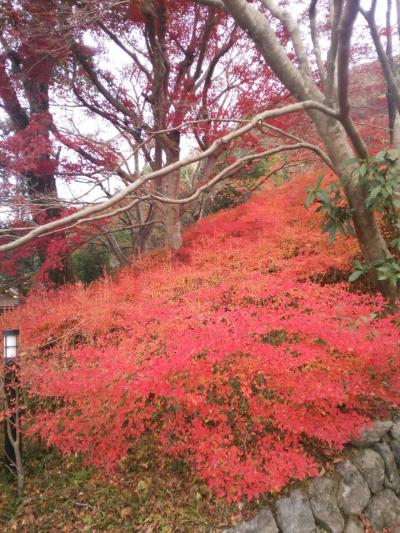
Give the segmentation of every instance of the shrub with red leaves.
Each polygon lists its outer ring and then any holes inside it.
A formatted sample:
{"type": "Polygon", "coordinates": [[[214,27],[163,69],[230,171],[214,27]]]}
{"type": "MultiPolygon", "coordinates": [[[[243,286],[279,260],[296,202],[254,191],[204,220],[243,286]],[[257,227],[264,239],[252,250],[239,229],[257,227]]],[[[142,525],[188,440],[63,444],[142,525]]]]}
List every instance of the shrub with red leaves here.
{"type": "Polygon", "coordinates": [[[183,252],[172,256],[166,251],[157,251],[123,271],[116,281],[105,279],[88,287],[69,287],[58,292],[32,295],[19,311],[2,319],[3,327],[20,326],[23,345],[22,379],[31,407],[26,416],[26,430],[67,453],[83,453],[88,462],[109,469],[117,468],[120,460],[150,438],[157,446],[160,454],[182,458],[217,496],[233,500],[252,499],[267,491],[277,491],[289,481],[318,473],[318,447],[338,451],[371,420],[400,402],[399,315],[386,316],[382,313],[384,302],[379,297],[350,293],[347,283],[322,285],[312,281],[333,268],[345,272],[357,251],[354,239],[342,238],[329,248],[321,233],[318,215],[303,210],[305,184],[316,179],[312,176],[260,194],[247,204],[208,218],[187,232],[183,252]]]}

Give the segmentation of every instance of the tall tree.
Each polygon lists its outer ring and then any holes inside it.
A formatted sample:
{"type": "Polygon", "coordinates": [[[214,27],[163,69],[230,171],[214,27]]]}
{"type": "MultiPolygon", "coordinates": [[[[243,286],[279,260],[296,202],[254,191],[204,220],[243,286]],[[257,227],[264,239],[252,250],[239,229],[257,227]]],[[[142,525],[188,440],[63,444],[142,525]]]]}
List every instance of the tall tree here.
{"type": "MultiPolygon", "coordinates": [[[[313,109],[307,110],[327,151],[342,185],[352,212],[352,216],[357,237],[367,263],[372,264],[384,260],[391,255],[374,215],[373,211],[367,208],[368,188],[355,169],[346,163],[354,156],[364,160],[369,155],[367,146],[353,122],[349,100],[349,69],[353,28],[360,9],[360,0],[330,2],[328,7],[322,6],[329,21],[330,41],[326,57],[323,59],[316,29],[316,11],[319,3],[315,0],[310,1],[309,14],[308,35],[304,35],[305,26],[297,20],[295,6],[282,6],[273,0],[263,0],[262,5],[251,3],[246,0],[199,0],[199,2],[228,12],[249,35],[269,66],[290,93],[300,102],[310,100],[323,103],[337,111],[336,117],[313,109]],[[276,27],[282,28],[289,34],[292,52],[289,56],[278,38],[276,27]],[[318,85],[313,74],[313,65],[307,50],[307,42],[311,43],[315,63],[317,67],[320,80],[318,85]]],[[[396,292],[396,288],[386,285],[383,289],[386,294],[396,292]]]]}
{"type": "MultiPolygon", "coordinates": [[[[398,67],[393,54],[393,30],[391,22],[392,10],[393,5],[392,0],[387,0],[386,11],[386,25],[385,29],[386,39],[386,48],[382,43],[379,29],[376,20],[376,10],[377,4],[376,0],[372,0],[368,10],[359,8],[364,17],[368,25],[373,43],[386,81],[388,112],[388,121],[390,133],[390,141],[397,149],[400,148],[400,87],[398,67]]],[[[398,20],[400,20],[400,3],[396,0],[396,8],[398,20]]],[[[400,40],[400,25],[398,25],[398,38],[400,40]]]]}
{"type": "MultiPolygon", "coordinates": [[[[3,187],[16,185],[22,196],[29,198],[29,209],[32,221],[36,224],[41,224],[60,215],[60,209],[56,206],[57,192],[55,177],[58,161],[50,136],[52,117],[49,105],[49,92],[54,81],[56,64],[59,54],[52,53],[53,48],[51,44],[56,34],[54,25],[55,19],[51,12],[50,1],[30,1],[21,1],[18,9],[14,9],[14,3],[10,1],[3,2],[1,8],[2,31],[0,41],[1,48],[0,61],[0,101],[6,117],[3,127],[3,141],[0,146],[0,163],[3,169],[2,177],[3,187]]],[[[53,281],[65,281],[69,274],[66,262],[63,268],[52,271],[53,281]]],[[[47,249],[41,249],[41,260],[43,261],[47,249]]]]}
{"type": "MultiPolygon", "coordinates": [[[[102,51],[85,53],[82,41],[73,43],[71,49],[77,68],[72,84],[77,99],[91,111],[119,129],[134,147],[140,146],[140,151],[148,166],[154,171],[180,161],[183,137],[194,137],[200,150],[208,148],[216,133],[224,131],[223,120],[239,118],[246,112],[250,114],[258,110],[259,95],[267,95],[270,72],[250,48],[248,41],[234,23],[223,12],[182,1],[178,3],[167,0],[143,0],[105,10],[98,3],[98,16],[85,29],[103,44],[102,51]],[[123,75],[116,76],[116,71],[104,66],[111,50],[114,55],[116,50],[123,56],[123,75]],[[215,115],[220,119],[220,123],[206,122],[215,115]],[[185,122],[194,122],[192,127],[181,128],[185,122]],[[253,61],[253,69],[247,69],[248,58],[253,61]],[[134,80],[131,87],[127,87],[127,79],[134,80]]],[[[181,206],[171,204],[162,204],[151,211],[151,218],[162,218],[166,231],[166,244],[175,250],[181,246],[182,240],[180,226],[181,206]]],[[[175,171],[155,181],[155,189],[160,195],[177,198],[181,192],[180,171],[175,171]]],[[[213,166],[209,164],[201,167],[201,181],[206,182],[213,166]]]]}
{"type": "MultiPolygon", "coordinates": [[[[3,34],[14,48],[19,50],[19,41],[13,35],[13,21],[17,16],[25,40],[33,33],[41,42],[36,53],[51,61],[53,77],[47,88],[47,123],[41,119],[52,156],[52,200],[56,203],[55,179],[63,179],[70,183],[85,180],[108,199],[112,198],[112,191],[103,184],[111,178],[121,190],[141,175],[144,167],[153,172],[180,161],[183,146],[192,146],[204,151],[217,136],[224,133],[244,115],[250,116],[268,101],[271,79],[270,71],[236,24],[222,12],[182,1],[177,11],[175,2],[160,0],[122,3],[105,0],[95,3],[49,0],[49,4],[26,0],[13,10],[8,6],[10,17],[3,34]],[[78,125],[84,112],[98,129],[95,136],[78,125]],[[30,9],[37,10],[40,22],[27,15],[30,9]],[[247,69],[250,58],[253,68],[247,69]]],[[[139,188],[137,194],[142,200],[132,207],[129,202],[120,207],[125,226],[130,229],[134,246],[142,251],[156,223],[162,223],[165,229],[167,246],[178,249],[182,242],[180,220],[184,210],[182,205],[160,201],[165,197],[177,198],[191,194],[210,179],[216,161],[225,148],[221,148],[199,165],[189,184],[183,184],[179,169],[152,180],[151,184],[139,188]]],[[[119,263],[124,264],[128,259],[110,233],[106,240],[119,263]]],[[[7,173],[15,179],[16,169],[7,162],[7,173]]],[[[3,73],[9,78],[14,74],[5,62],[3,73]]],[[[50,192],[46,189],[40,198],[49,200],[50,192]]],[[[56,217],[60,210],[53,206],[51,213],[56,217]]],[[[8,80],[18,86],[20,79],[8,80]]]]}

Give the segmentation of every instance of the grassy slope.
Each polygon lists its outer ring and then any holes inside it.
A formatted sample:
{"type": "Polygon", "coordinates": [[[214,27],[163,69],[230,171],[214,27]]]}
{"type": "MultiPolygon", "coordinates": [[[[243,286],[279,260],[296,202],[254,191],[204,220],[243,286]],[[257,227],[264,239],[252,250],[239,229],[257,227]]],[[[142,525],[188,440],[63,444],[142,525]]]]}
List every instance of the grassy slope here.
{"type": "MultiPolygon", "coordinates": [[[[103,281],[87,290],[80,287],[55,296],[49,306],[49,296],[33,296],[16,318],[11,316],[3,320],[3,326],[15,326],[18,319],[27,346],[34,339],[36,343],[44,342],[55,322],[79,324],[79,332],[84,331],[87,336],[97,336],[112,328],[118,314],[125,313],[139,302],[159,299],[167,304],[178,300],[188,302],[193,312],[213,307],[206,292],[220,285],[226,287],[259,285],[265,278],[270,284],[275,272],[285,271],[294,278],[334,282],[345,278],[357,249],[354,240],[341,238],[330,248],[320,230],[320,220],[315,214],[304,210],[305,184],[315,182],[315,175],[298,179],[278,189],[268,189],[244,206],[210,217],[187,231],[184,248],[173,258],[167,251],[158,251],[123,271],[116,282],[103,281]]],[[[215,502],[202,483],[183,470],[178,460],[166,466],[171,476],[167,479],[158,479],[157,462],[149,450],[143,449],[142,455],[133,461],[127,458],[119,475],[109,476],[83,467],[79,457],[62,457],[55,451],[46,452],[33,443],[26,446],[27,488],[25,498],[17,500],[13,486],[0,477],[0,527],[4,531],[189,531],[209,531],[211,523],[220,527],[243,517],[236,506],[215,502]]],[[[249,513],[255,506],[249,506],[242,512],[249,513]]]]}

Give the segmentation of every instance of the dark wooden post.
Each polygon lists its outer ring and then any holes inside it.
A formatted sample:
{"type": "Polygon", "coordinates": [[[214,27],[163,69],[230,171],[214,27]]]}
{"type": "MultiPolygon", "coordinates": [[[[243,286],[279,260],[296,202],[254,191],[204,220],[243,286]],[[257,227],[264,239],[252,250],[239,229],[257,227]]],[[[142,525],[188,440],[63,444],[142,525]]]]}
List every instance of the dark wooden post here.
{"type": "Polygon", "coordinates": [[[12,410],[11,414],[7,416],[4,422],[5,443],[4,450],[4,461],[6,469],[10,472],[16,472],[17,466],[17,454],[21,455],[21,440],[18,427],[17,429],[19,414],[14,410],[17,408],[18,384],[17,360],[18,352],[18,342],[19,330],[3,330],[3,343],[4,349],[3,353],[4,369],[4,390],[6,409],[12,410]]]}

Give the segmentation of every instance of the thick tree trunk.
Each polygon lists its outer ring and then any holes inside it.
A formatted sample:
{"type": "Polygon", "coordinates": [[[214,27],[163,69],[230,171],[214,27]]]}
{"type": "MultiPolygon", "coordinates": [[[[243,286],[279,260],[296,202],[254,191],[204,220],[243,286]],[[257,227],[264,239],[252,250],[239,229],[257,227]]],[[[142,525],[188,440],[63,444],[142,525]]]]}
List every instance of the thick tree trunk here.
{"type": "MultiPolygon", "coordinates": [[[[182,245],[183,241],[181,227],[181,216],[182,212],[180,204],[163,204],[162,207],[163,218],[166,234],[165,244],[173,250],[178,250],[182,245]]],[[[161,193],[166,197],[176,199],[179,197],[180,187],[180,171],[176,171],[161,179],[161,193]]],[[[179,132],[171,132],[168,136],[168,142],[164,148],[166,155],[166,161],[167,165],[177,162],[180,157],[180,136],[179,132]]]]}
{"type": "MultiPolygon", "coordinates": [[[[165,245],[176,251],[181,247],[183,242],[181,228],[181,209],[179,204],[163,204],[163,217],[166,233],[166,240],[165,245]]],[[[162,186],[162,190],[164,195],[171,198],[178,198],[180,177],[179,172],[167,175],[162,186]]]]}
{"type": "MultiPolygon", "coordinates": [[[[353,151],[348,141],[346,133],[340,124],[335,120],[325,116],[318,118],[314,116],[314,121],[334,166],[335,171],[341,182],[348,202],[352,210],[354,227],[360,247],[366,262],[372,264],[383,260],[391,255],[373,212],[367,208],[368,191],[366,186],[361,183],[353,167],[345,163],[354,156],[353,151]]],[[[379,283],[381,292],[392,301],[396,300],[397,293],[396,288],[388,283],[379,283]]]]}
{"type": "Polygon", "coordinates": [[[394,144],[394,137],[395,133],[394,131],[396,119],[396,115],[398,114],[397,110],[397,106],[392,91],[388,87],[386,96],[387,100],[388,116],[388,122],[390,141],[391,144],[394,144]]]}
{"type": "MultiPolygon", "coordinates": [[[[361,183],[355,166],[348,165],[348,160],[354,157],[354,152],[346,132],[338,120],[316,111],[310,111],[309,113],[325,146],[327,152],[332,161],[334,169],[343,187],[349,205],[351,209],[355,232],[363,255],[367,264],[372,264],[384,260],[391,255],[376,219],[372,210],[367,208],[368,191],[366,185],[361,183]]],[[[397,291],[390,283],[382,282],[377,282],[380,290],[391,301],[395,301],[397,291]]],[[[318,94],[310,94],[313,98],[318,99],[318,94]]]]}
{"type": "Polygon", "coordinates": [[[356,173],[352,172],[353,168],[346,163],[350,158],[354,157],[353,151],[348,141],[345,131],[338,122],[333,119],[325,117],[315,122],[326,147],[328,153],[332,161],[336,172],[342,184],[349,204],[352,210],[355,229],[362,251],[368,263],[370,263],[384,258],[388,252],[388,250],[372,211],[367,208],[366,204],[368,193],[365,186],[361,184],[356,173]]]}
{"type": "MultiPolygon", "coordinates": [[[[300,102],[310,99],[321,102],[325,99],[331,103],[336,102],[340,109],[343,123],[350,124],[349,133],[353,134],[352,141],[360,141],[358,148],[365,149],[362,142],[354,128],[348,113],[348,103],[345,88],[342,87],[342,99],[337,95],[334,87],[326,86],[326,96],[316,86],[309,72],[308,57],[304,50],[296,21],[291,16],[289,11],[283,11],[272,2],[263,1],[274,16],[281,17],[287,25],[293,43],[297,45],[296,50],[299,63],[298,68],[290,61],[284,49],[277,40],[275,31],[268,18],[245,0],[223,0],[224,6],[242,28],[247,31],[267,63],[287,89],[300,102]],[[343,108],[343,98],[346,104],[343,108]]],[[[355,231],[366,262],[370,264],[390,256],[387,246],[372,211],[367,209],[366,203],[368,192],[360,182],[354,169],[346,165],[346,161],[355,156],[345,129],[339,120],[327,116],[317,111],[309,111],[309,115],[313,121],[332,161],[334,169],[342,184],[349,204],[352,210],[355,231]]],[[[346,7],[346,25],[337,28],[338,45],[343,44],[339,54],[337,46],[330,50],[331,55],[328,71],[335,72],[336,60],[341,53],[342,67],[348,67],[348,59],[352,25],[355,18],[354,10],[358,7],[350,3],[346,7]],[[348,33],[343,35],[343,30],[348,33]]],[[[384,294],[394,300],[393,287],[386,283],[381,289],[384,294]]],[[[342,83],[347,83],[346,70],[341,69],[342,83]]]]}
{"type": "Polygon", "coordinates": [[[122,268],[122,266],[127,266],[129,263],[129,259],[125,254],[119,245],[115,237],[111,232],[110,234],[105,237],[107,241],[111,251],[116,258],[122,268]]]}
{"type": "MultiPolygon", "coordinates": [[[[54,219],[59,218],[61,214],[61,209],[57,206],[58,202],[58,195],[55,178],[53,174],[38,175],[28,171],[25,177],[31,202],[31,209],[32,219],[38,224],[54,219]]],[[[48,279],[56,286],[60,286],[75,280],[71,258],[67,256],[61,258],[62,268],[52,269],[48,272],[48,279]]],[[[47,251],[46,249],[39,252],[40,262],[45,263],[47,251]]]]}
{"type": "Polygon", "coordinates": [[[397,111],[396,114],[393,129],[393,135],[392,144],[394,148],[400,151],[400,115],[397,111]]]}

